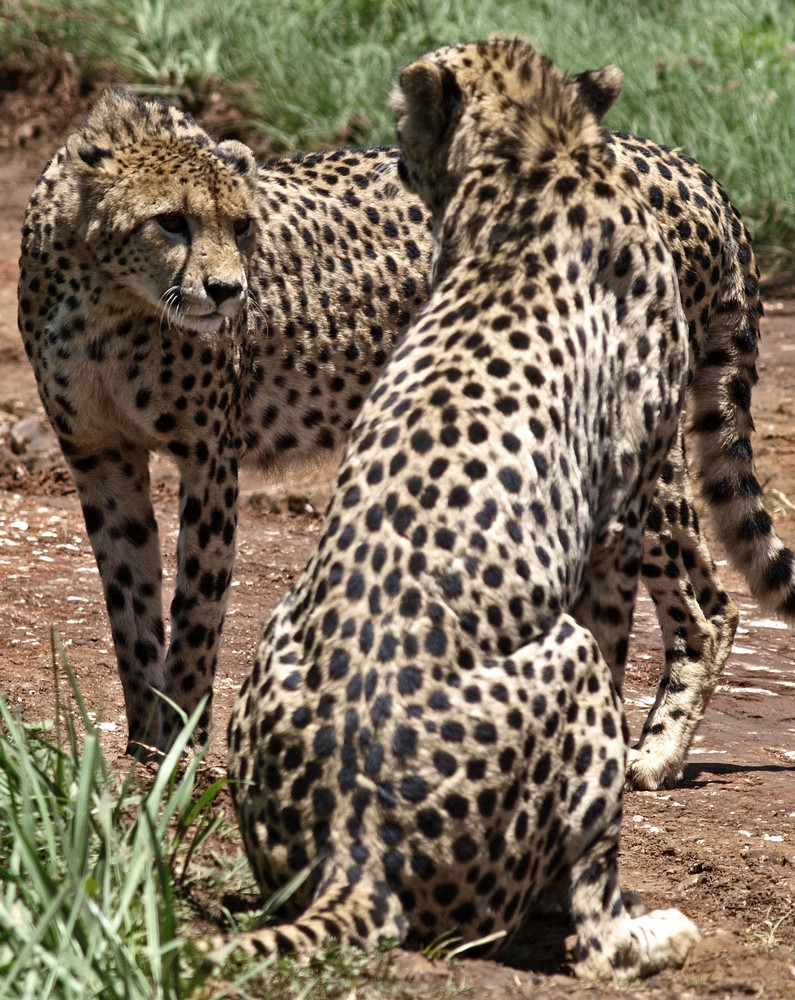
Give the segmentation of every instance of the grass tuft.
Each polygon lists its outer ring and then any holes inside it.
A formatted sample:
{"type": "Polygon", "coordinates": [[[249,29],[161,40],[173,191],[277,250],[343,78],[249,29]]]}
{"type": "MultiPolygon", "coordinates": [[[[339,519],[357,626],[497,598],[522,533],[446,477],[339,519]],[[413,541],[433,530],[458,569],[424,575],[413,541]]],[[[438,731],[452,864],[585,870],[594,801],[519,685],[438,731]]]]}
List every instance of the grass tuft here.
{"type": "Polygon", "coordinates": [[[19,720],[0,697],[0,995],[4,998],[80,998],[100,996],[109,1000],[149,1000],[188,997],[205,978],[185,960],[186,942],[178,935],[176,893],[193,855],[218,822],[211,809],[222,784],[218,781],[196,796],[201,756],[191,756],[186,765],[183,753],[201,712],[197,709],[148,787],[134,768],[123,780],[110,772],[102,754],[99,735],[91,721],[62,646],[54,639],[54,655],[66,677],[77,716],[65,709],[59,691],[55,725],[30,725],[19,720]]]}

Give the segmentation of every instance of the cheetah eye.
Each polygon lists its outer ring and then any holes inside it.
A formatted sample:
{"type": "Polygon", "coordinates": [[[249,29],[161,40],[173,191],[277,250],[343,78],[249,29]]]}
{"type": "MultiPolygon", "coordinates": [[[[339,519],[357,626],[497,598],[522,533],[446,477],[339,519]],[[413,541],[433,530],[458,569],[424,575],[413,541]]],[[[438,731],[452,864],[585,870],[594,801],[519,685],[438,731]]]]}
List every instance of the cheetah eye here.
{"type": "Polygon", "coordinates": [[[180,213],[164,213],[156,215],[155,220],[160,227],[167,233],[172,235],[177,234],[186,235],[189,230],[187,219],[180,213]]]}
{"type": "Polygon", "coordinates": [[[237,238],[240,239],[247,237],[251,231],[252,225],[252,221],[250,217],[237,218],[233,223],[233,230],[237,238]]]}

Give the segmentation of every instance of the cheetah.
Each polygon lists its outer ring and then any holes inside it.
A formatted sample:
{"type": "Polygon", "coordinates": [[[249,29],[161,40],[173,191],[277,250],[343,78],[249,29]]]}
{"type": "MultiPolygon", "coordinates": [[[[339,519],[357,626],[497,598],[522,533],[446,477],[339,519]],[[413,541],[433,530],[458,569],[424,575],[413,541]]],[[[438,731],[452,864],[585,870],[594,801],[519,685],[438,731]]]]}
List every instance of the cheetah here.
{"type": "Polygon", "coordinates": [[[624,75],[614,66],[570,78],[517,39],[443,48],[405,67],[391,96],[400,148],[399,175],[430,210],[438,236],[429,299],[392,355],[355,421],[317,546],[304,571],[264,629],[252,671],[234,707],[229,732],[229,783],[248,856],[262,890],[270,893],[307,867],[311,874],[289,905],[295,922],[251,932],[233,943],[253,953],[312,951],[334,937],[344,945],[371,946],[386,939],[421,945],[452,931],[487,955],[512,933],[551,887],[572,918],[577,938],[573,969],[584,978],[631,978],[681,963],[699,931],[678,910],[657,911],[631,920],[622,902],[616,864],[628,737],[620,696],[610,673],[621,675],[643,555],[643,524],[669,451],[677,447],[687,367],[687,324],[680,304],[676,271],[646,198],[609,156],[599,121],[619,93],[624,75]]]}
{"type": "MultiPolygon", "coordinates": [[[[154,693],[162,690],[187,713],[208,696],[199,731],[210,726],[212,685],[234,561],[238,462],[268,470],[340,449],[359,408],[398,338],[425,300],[432,239],[425,207],[396,181],[396,149],[338,150],[269,161],[253,170],[245,150],[214,141],[194,120],[163,102],[142,102],[122,89],[104,93],[86,120],[47,166],[32,195],[23,227],[19,291],[19,326],[45,408],[75,480],[102,580],[125,699],[131,753],[143,742],[164,748],[179,721],[154,693]],[[181,472],[180,539],[168,645],[163,617],[160,548],[149,488],[148,455],[156,449],[172,457],[181,472]]],[[[791,617],[795,608],[794,564],[765,513],[753,467],[751,401],[761,306],[751,240],[723,189],[693,161],[646,139],[607,131],[608,154],[635,181],[657,215],[678,271],[690,340],[689,406],[705,495],[723,541],[761,601],[791,617]]],[[[663,470],[647,519],[642,577],[658,609],[666,660],[657,699],[630,760],[629,781],[641,789],[673,785],[731,646],[738,612],[724,591],[701,534],[685,465],[672,459],[663,470]]]]}
{"type": "MultiPolygon", "coordinates": [[[[18,323],[44,405],[78,488],[87,530],[101,574],[125,700],[131,753],[144,744],[165,748],[179,721],[155,692],[191,712],[211,690],[232,571],[238,510],[238,462],[245,455],[264,469],[273,468],[279,455],[334,453],[395,340],[425,297],[430,238],[419,207],[394,204],[380,221],[377,207],[390,180],[371,180],[373,164],[395,162],[391,151],[346,151],[257,169],[249,149],[236,141],[215,142],[187,115],[164,102],[144,102],[122,89],[107,91],[46,168],[32,195],[23,227],[18,323]],[[180,472],[178,563],[168,650],[163,616],[161,554],[149,483],[149,455],[156,450],[172,456],[180,472]]],[[[209,704],[200,728],[210,725],[209,704]]]]}

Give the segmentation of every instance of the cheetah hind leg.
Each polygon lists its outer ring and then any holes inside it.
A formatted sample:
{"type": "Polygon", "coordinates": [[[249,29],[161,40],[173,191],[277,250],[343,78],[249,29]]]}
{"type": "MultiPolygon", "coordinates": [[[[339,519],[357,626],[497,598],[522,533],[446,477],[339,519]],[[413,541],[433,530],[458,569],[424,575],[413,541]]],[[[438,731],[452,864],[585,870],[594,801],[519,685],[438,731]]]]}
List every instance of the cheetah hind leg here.
{"type": "Polygon", "coordinates": [[[629,981],[651,975],[665,968],[681,966],[692,946],[700,940],[701,935],[694,922],[676,909],[656,910],[633,917],[629,913],[619,886],[617,869],[618,831],[609,829],[572,867],[571,910],[577,936],[574,971],[580,978],[594,980],[616,980],[629,981]]]}
{"type": "Polygon", "coordinates": [[[207,958],[207,965],[220,967],[233,952],[239,951],[251,956],[285,955],[295,953],[306,956],[318,951],[334,940],[342,947],[371,948],[385,941],[399,943],[406,937],[406,924],[399,898],[387,885],[364,878],[356,883],[351,883],[340,866],[336,866],[332,878],[295,922],[270,926],[241,934],[227,941],[215,940],[207,958]]]}
{"type": "Polygon", "coordinates": [[[654,704],[645,722],[637,746],[628,753],[627,784],[641,791],[672,787],[681,779],[684,760],[730,652],[738,620],[738,610],[723,588],[699,526],[684,465],[672,462],[669,475],[663,474],[646,522],[643,579],[657,609],[665,652],[665,664],[654,704]]]}

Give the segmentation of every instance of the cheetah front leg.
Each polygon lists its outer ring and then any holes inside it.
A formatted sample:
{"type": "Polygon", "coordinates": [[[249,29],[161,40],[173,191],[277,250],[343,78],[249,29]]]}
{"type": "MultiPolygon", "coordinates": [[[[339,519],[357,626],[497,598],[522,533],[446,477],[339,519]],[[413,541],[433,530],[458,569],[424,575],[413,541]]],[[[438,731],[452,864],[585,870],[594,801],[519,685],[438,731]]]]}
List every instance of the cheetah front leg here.
{"type": "MultiPolygon", "coordinates": [[[[201,460],[197,461],[193,451],[177,460],[181,476],[179,513],[178,566],[175,592],[171,607],[171,632],[165,672],[165,693],[186,714],[190,714],[206,695],[207,701],[194,737],[200,741],[207,738],[212,716],[212,688],[235,557],[235,540],[238,512],[238,470],[236,456],[228,433],[224,430],[214,442],[211,438],[202,447],[201,460]]],[[[167,746],[181,726],[181,720],[169,705],[163,707],[163,747],[167,746]]]]}
{"type": "MultiPolygon", "coordinates": [[[[572,918],[576,935],[573,971],[581,978],[601,980],[629,980],[682,964],[691,946],[701,938],[697,926],[678,910],[653,911],[633,918],[627,909],[631,895],[621,892],[618,875],[618,856],[624,786],[622,769],[626,759],[626,728],[623,707],[612,680],[612,666],[602,652],[598,636],[567,616],[561,616],[560,625],[539,641],[540,650],[530,643],[512,656],[521,676],[524,656],[532,663],[560,664],[560,677],[569,678],[569,706],[561,693],[553,702],[568,721],[561,734],[571,750],[574,767],[570,774],[563,763],[558,773],[570,798],[560,795],[560,807],[568,835],[561,845],[567,856],[563,879],[556,880],[553,889],[564,892],[562,902],[572,918]]],[[[608,561],[608,551],[594,553],[593,568],[614,564],[625,583],[637,578],[637,561],[633,556],[640,543],[640,532],[633,527],[613,535],[615,542],[623,535],[624,544],[617,544],[608,561]]],[[[631,611],[631,601],[620,606],[624,616],[631,611]]],[[[595,621],[603,643],[608,634],[595,621]]],[[[613,615],[602,615],[601,622],[612,621],[613,615]]],[[[549,904],[549,894],[541,896],[544,906],[549,904]]],[[[609,599],[609,592],[599,592],[602,599],[609,599]]],[[[606,573],[605,584],[613,575],[606,573]]],[[[624,584],[614,590],[620,594],[624,584]]]]}
{"type": "Polygon", "coordinates": [[[596,980],[617,979],[627,981],[651,975],[665,968],[681,967],[691,947],[700,940],[701,935],[696,925],[677,909],[655,910],[632,918],[624,905],[618,881],[617,857],[620,816],[620,811],[601,836],[572,867],[571,911],[577,935],[574,970],[580,978],[596,980]]]}
{"type": "Polygon", "coordinates": [[[644,725],[639,742],[630,754],[627,778],[631,786],[644,791],[673,786],[681,777],[684,760],[731,650],[738,619],[738,609],[724,591],[698,524],[681,449],[665,467],[646,521],[643,579],[657,609],[665,650],[665,664],[656,699],[644,725]]]}
{"type": "Polygon", "coordinates": [[[64,448],[79,494],[88,535],[101,576],[123,690],[128,724],[128,753],[142,744],[160,745],[161,740],[161,701],[156,692],[163,689],[165,645],[161,587],[162,569],[158,529],[150,497],[149,450],[117,438],[95,436],[90,446],[75,447],[71,442],[64,448]]]}

